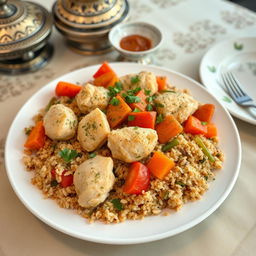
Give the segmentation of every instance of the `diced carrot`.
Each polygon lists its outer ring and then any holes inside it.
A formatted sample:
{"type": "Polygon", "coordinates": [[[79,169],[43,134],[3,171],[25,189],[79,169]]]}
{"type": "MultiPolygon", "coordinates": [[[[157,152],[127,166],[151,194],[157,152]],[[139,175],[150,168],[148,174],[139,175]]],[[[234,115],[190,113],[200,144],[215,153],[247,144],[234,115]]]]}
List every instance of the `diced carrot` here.
{"type": "Polygon", "coordinates": [[[129,104],[129,106],[133,109],[137,108],[142,111],[145,111],[147,104],[146,100],[147,96],[145,94],[143,90],[140,90],[135,96],[139,97],[141,99],[140,102],[134,103],[129,104]]]}
{"type": "Polygon", "coordinates": [[[115,78],[116,80],[116,74],[114,72],[110,71],[110,72],[105,73],[100,76],[97,77],[93,82],[94,85],[99,86],[106,87],[110,86],[110,85],[115,78]]]}
{"type": "Polygon", "coordinates": [[[60,81],[57,85],[55,89],[55,92],[57,96],[62,96],[75,97],[80,91],[82,87],[71,83],[60,81]]]}
{"type": "Polygon", "coordinates": [[[195,134],[200,134],[205,135],[207,132],[207,126],[202,124],[200,120],[193,116],[189,116],[189,117],[185,123],[184,126],[184,130],[186,133],[195,134]]]}
{"type": "Polygon", "coordinates": [[[147,166],[151,173],[156,177],[162,180],[169,172],[175,165],[174,161],[166,156],[164,153],[157,151],[155,151],[152,157],[147,164],[147,166]]]}
{"type": "Polygon", "coordinates": [[[119,80],[117,76],[115,76],[117,75],[113,76],[111,80],[110,80],[106,86],[107,87],[113,86],[111,87],[115,86],[116,82],[120,81],[119,80]]]}
{"type": "Polygon", "coordinates": [[[156,78],[158,86],[158,91],[166,90],[167,88],[167,77],[163,76],[157,76],[156,78]]]}
{"type": "Polygon", "coordinates": [[[177,120],[171,115],[167,115],[162,122],[157,125],[156,124],[156,129],[158,136],[159,142],[161,143],[165,143],[183,131],[183,128],[177,120]]]}
{"type": "Polygon", "coordinates": [[[24,146],[25,147],[32,150],[38,150],[44,146],[45,142],[45,130],[43,125],[43,121],[38,121],[34,127],[31,131],[24,146]]]}
{"type": "Polygon", "coordinates": [[[128,104],[126,103],[120,95],[117,95],[116,98],[119,102],[118,105],[113,105],[109,104],[108,106],[106,115],[111,128],[113,128],[117,126],[123,122],[127,117],[130,112],[132,111],[128,104]]]}
{"type": "Polygon", "coordinates": [[[146,112],[133,112],[129,113],[128,118],[128,126],[136,126],[144,128],[149,128],[154,129],[155,125],[156,116],[156,112],[152,111],[153,112],[148,112],[144,111],[146,112]]]}
{"type": "Polygon", "coordinates": [[[215,106],[212,104],[203,104],[205,105],[201,105],[196,111],[193,115],[194,116],[199,119],[199,120],[205,122],[209,122],[207,123],[211,122],[215,109],[215,106]]]}
{"type": "Polygon", "coordinates": [[[217,135],[217,128],[215,124],[211,123],[210,123],[206,125],[207,129],[207,134],[206,132],[205,137],[209,138],[216,137],[217,135]]]}
{"type": "Polygon", "coordinates": [[[93,76],[95,78],[96,78],[104,74],[109,72],[113,72],[114,74],[114,72],[110,66],[109,67],[108,62],[103,62],[103,63],[97,71],[93,76]]]}
{"type": "Polygon", "coordinates": [[[123,189],[124,192],[130,194],[141,194],[144,189],[145,192],[148,188],[150,183],[150,174],[149,170],[146,166],[139,162],[135,162],[133,163],[132,163],[129,169],[128,175],[127,175],[123,189]]]}

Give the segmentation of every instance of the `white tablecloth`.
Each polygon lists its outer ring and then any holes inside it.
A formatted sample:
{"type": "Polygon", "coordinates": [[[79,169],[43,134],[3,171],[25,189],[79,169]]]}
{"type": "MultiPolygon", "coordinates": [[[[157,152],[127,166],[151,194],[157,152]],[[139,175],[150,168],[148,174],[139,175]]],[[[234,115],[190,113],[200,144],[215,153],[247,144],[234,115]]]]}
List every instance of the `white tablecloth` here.
{"type": "MultiPolygon", "coordinates": [[[[53,58],[47,67],[35,73],[17,76],[10,76],[0,75],[0,175],[0,200],[1,204],[0,215],[0,255],[12,256],[57,255],[66,256],[91,255],[95,256],[106,255],[176,255],[195,255],[242,256],[256,255],[256,169],[255,165],[256,149],[256,127],[239,120],[235,119],[241,137],[243,153],[242,163],[239,178],[233,190],[222,206],[203,222],[191,229],[173,237],[154,242],[139,245],[115,246],[92,243],[73,238],[49,227],[33,216],[17,198],[8,181],[4,165],[4,145],[7,132],[16,113],[29,97],[41,87],[56,77],[75,69],[93,64],[100,63],[104,60],[115,61],[118,53],[113,52],[105,55],[90,57],[78,55],[72,52],[67,48],[61,35],[54,29],[51,41],[55,47],[55,52],[53,58]]],[[[203,55],[214,43],[233,36],[256,36],[256,16],[253,12],[221,0],[130,0],[131,10],[130,20],[148,21],[158,26],[163,31],[164,39],[162,47],[155,57],[156,64],[176,70],[193,78],[199,80],[198,70],[200,61],[203,55]]],[[[45,1],[35,0],[50,9],[52,5],[52,0],[45,1]]]]}

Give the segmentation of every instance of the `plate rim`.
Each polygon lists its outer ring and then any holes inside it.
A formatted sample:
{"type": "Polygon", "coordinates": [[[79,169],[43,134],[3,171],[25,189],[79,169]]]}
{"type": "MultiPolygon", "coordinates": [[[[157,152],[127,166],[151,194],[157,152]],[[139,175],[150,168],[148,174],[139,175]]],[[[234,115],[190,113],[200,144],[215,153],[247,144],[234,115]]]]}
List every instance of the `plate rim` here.
{"type": "MultiPolygon", "coordinates": [[[[213,95],[202,85],[198,82],[191,78],[181,73],[168,68],[156,66],[157,65],[144,65],[135,63],[125,62],[111,62],[110,65],[114,64],[123,65],[129,65],[148,68],[147,67],[154,68],[168,72],[178,76],[190,82],[195,84],[205,91],[218,102],[225,113],[228,119],[234,130],[236,137],[238,148],[237,147],[238,152],[237,165],[231,180],[228,185],[227,188],[220,198],[219,197],[211,208],[206,210],[203,214],[197,217],[190,222],[169,231],[158,234],[155,234],[140,238],[130,239],[125,238],[117,239],[104,239],[86,235],[86,236],[77,234],[48,221],[46,217],[42,216],[31,207],[22,197],[22,196],[15,186],[12,178],[10,175],[8,159],[7,154],[5,154],[5,166],[6,172],[10,183],[12,188],[19,199],[28,210],[34,215],[46,224],[55,229],[65,234],[87,241],[105,244],[114,244],[118,245],[133,244],[137,244],[150,242],[173,236],[180,233],[193,227],[201,222],[213,213],[225,200],[232,190],[235,184],[239,174],[241,163],[242,154],[240,137],[235,123],[228,111],[226,110],[217,98],[213,95]]],[[[100,66],[100,64],[95,64],[97,65],[92,65],[69,72],[60,76],[44,85],[31,96],[28,98],[22,107],[17,113],[14,118],[9,129],[5,144],[5,153],[6,153],[9,146],[10,137],[12,129],[14,129],[14,123],[29,101],[38,96],[44,88],[50,84],[58,81],[65,76],[70,75],[73,73],[89,68],[95,68],[100,66]]]]}
{"type": "MultiPolygon", "coordinates": [[[[228,43],[226,42],[231,42],[235,40],[247,40],[254,39],[256,42],[256,36],[252,36],[236,37],[234,35],[234,37],[223,40],[216,43],[206,51],[202,58],[200,62],[199,69],[199,74],[201,83],[206,87],[206,88],[211,89],[213,88],[207,85],[207,80],[206,82],[204,73],[203,69],[207,66],[205,65],[204,65],[209,54],[211,54],[214,50],[223,44],[228,43]]],[[[247,118],[245,116],[238,113],[236,111],[229,107],[229,105],[223,102],[221,102],[217,97],[217,99],[232,115],[241,120],[250,124],[255,125],[256,125],[256,119],[255,121],[247,118]]],[[[217,82],[214,83],[217,84],[217,82]]]]}

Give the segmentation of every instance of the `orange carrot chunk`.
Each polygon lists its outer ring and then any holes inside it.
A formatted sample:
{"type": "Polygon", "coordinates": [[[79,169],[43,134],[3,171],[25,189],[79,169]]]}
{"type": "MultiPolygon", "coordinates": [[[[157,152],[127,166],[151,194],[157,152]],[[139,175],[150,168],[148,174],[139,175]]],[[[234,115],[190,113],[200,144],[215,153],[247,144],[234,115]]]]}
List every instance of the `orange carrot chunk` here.
{"type": "Polygon", "coordinates": [[[158,86],[158,91],[166,90],[167,88],[167,77],[163,76],[157,76],[156,78],[158,86]]]}
{"type": "Polygon", "coordinates": [[[114,99],[116,100],[116,104],[110,104],[108,106],[106,115],[111,128],[113,128],[117,126],[123,122],[127,117],[130,112],[132,111],[128,104],[126,103],[120,95],[118,95],[110,101],[110,103],[114,99]]]}
{"type": "Polygon", "coordinates": [[[128,118],[128,126],[135,126],[143,128],[147,128],[154,129],[155,125],[156,116],[156,112],[152,111],[150,112],[146,112],[146,111],[144,112],[133,112],[129,113],[128,118]]]}
{"type": "Polygon", "coordinates": [[[134,95],[140,98],[140,102],[132,103],[128,105],[133,109],[137,108],[138,109],[141,111],[145,111],[147,104],[146,100],[147,96],[145,94],[141,89],[139,92],[134,95]]]}
{"type": "Polygon", "coordinates": [[[187,133],[194,134],[200,134],[205,135],[207,132],[207,126],[202,124],[200,120],[193,116],[190,116],[185,123],[184,127],[184,131],[187,133]]]}
{"type": "Polygon", "coordinates": [[[217,128],[215,124],[211,123],[206,125],[207,129],[207,131],[205,135],[205,137],[209,138],[216,137],[217,135],[217,128]]]}
{"type": "Polygon", "coordinates": [[[159,142],[161,143],[165,143],[183,131],[183,128],[177,120],[171,115],[169,115],[165,117],[163,121],[156,126],[156,130],[158,135],[159,142]]]}
{"type": "Polygon", "coordinates": [[[118,80],[116,74],[114,72],[110,71],[110,72],[105,73],[100,76],[99,76],[94,80],[93,84],[97,86],[107,87],[109,86],[113,86],[113,81],[118,80]]]}
{"type": "Polygon", "coordinates": [[[203,104],[205,105],[201,105],[193,115],[194,116],[199,119],[199,120],[205,122],[209,122],[207,123],[211,122],[215,109],[215,106],[212,104],[203,104]]]}
{"type": "Polygon", "coordinates": [[[93,76],[95,78],[99,77],[104,74],[109,72],[113,72],[114,74],[114,72],[107,62],[103,62],[103,63],[97,71],[93,76]]]}
{"type": "Polygon", "coordinates": [[[147,166],[151,173],[156,177],[162,180],[169,172],[175,165],[174,161],[166,156],[161,152],[157,151],[156,153],[155,151],[152,157],[147,164],[147,166]]]}
{"type": "Polygon", "coordinates": [[[44,146],[45,142],[45,130],[43,125],[43,121],[38,121],[34,127],[31,131],[28,137],[24,146],[25,147],[32,150],[38,150],[44,146]]]}
{"type": "Polygon", "coordinates": [[[74,97],[80,92],[81,88],[82,87],[71,83],[60,81],[57,85],[55,89],[55,92],[57,96],[63,96],[74,97]]]}

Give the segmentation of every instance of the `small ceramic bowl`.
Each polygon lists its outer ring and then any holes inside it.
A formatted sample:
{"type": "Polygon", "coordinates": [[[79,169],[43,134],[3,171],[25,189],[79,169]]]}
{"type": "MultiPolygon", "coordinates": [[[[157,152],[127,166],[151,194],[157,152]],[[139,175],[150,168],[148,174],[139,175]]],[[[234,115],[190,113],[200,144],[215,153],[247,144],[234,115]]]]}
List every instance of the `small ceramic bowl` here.
{"type": "Polygon", "coordinates": [[[113,46],[120,54],[123,60],[136,62],[144,64],[148,64],[152,62],[152,54],[159,48],[162,41],[162,34],[160,30],[155,26],[148,23],[142,22],[133,22],[131,23],[123,23],[119,24],[112,28],[109,34],[109,41],[113,46]],[[121,48],[120,43],[121,39],[130,35],[140,35],[145,37],[151,40],[152,46],[149,50],[141,51],[129,51],[121,48]]]}

